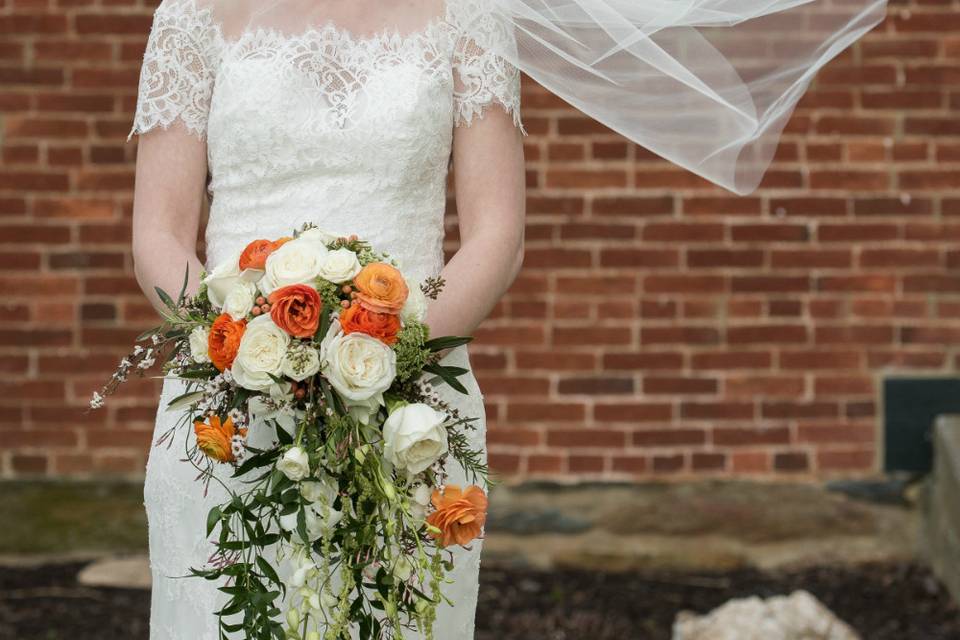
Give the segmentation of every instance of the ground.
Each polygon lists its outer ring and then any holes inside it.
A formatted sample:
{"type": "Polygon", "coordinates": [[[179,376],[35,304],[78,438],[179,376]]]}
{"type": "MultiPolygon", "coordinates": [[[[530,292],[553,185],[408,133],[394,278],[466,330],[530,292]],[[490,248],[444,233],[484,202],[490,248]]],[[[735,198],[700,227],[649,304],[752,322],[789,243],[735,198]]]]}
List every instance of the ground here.
{"type": "MultiPolygon", "coordinates": [[[[686,608],[703,614],[736,596],[788,594],[795,589],[807,589],[863,635],[863,640],[960,640],[960,610],[924,563],[916,534],[917,512],[910,500],[899,494],[851,498],[850,493],[810,484],[762,484],[743,482],[693,482],[678,484],[501,487],[494,492],[482,567],[477,640],[667,640],[676,612],[686,608]]],[[[107,556],[134,554],[117,575],[117,584],[135,584],[147,568],[142,553],[145,539],[141,489],[136,483],[108,485],[93,483],[7,483],[0,492],[0,510],[5,516],[0,532],[0,640],[101,640],[105,638],[147,639],[150,592],[144,589],[94,588],[77,583],[77,573],[90,562],[107,556]]],[[[99,562],[100,575],[110,577],[110,563],[99,562]]]]}
{"type": "MultiPolygon", "coordinates": [[[[817,568],[791,572],[742,570],[714,573],[640,571],[618,574],[577,570],[544,571],[484,567],[482,574],[476,640],[668,640],[675,612],[683,608],[705,613],[733,596],[786,594],[797,588],[809,590],[863,635],[864,640],[955,640],[960,638],[960,612],[930,573],[920,566],[903,563],[872,563],[855,567],[817,568]]],[[[83,562],[27,567],[5,567],[0,573],[0,640],[102,640],[106,638],[146,640],[148,632],[149,594],[148,590],[96,589],[78,585],[75,578],[83,562]]]]}

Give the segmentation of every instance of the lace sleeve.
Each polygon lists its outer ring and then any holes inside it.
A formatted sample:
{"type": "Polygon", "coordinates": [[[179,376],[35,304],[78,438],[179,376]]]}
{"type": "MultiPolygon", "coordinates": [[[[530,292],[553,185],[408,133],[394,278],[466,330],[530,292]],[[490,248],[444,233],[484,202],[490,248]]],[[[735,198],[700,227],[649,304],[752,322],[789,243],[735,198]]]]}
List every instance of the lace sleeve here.
{"type": "Polygon", "coordinates": [[[459,10],[454,13],[455,39],[453,54],[455,125],[469,125],[476,116],[482,117],[484,111],[490,104],[498,104],[511,115],[516,126],[523,130],[520,114],[520,72],[514,65],[497,52],[507,50],[513,44],[512,33],[508,25],[493,13],[482,8],[482,3],[475,0],[448,0],[452,3],[458,3],[459,10]]]}
{"type": "Polygon", "coordinates": [[[128,141],[135,134],[142,134],[158,126],[166,129],[177,120],[181,121],[190,132],[202,139],[206,137],[206,124],[215,71],[222,43],[219,29],[213,18],[211,9],[198,7],[197,0],[163,0],[155,13],[141,68],[135,117],[128,141]]]}

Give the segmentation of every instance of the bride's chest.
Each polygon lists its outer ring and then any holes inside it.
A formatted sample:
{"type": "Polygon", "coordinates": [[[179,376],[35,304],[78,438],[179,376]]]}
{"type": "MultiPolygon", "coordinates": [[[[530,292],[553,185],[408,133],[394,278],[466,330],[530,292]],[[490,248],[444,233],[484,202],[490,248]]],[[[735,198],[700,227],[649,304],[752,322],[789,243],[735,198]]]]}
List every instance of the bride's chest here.
{"type": "Polygon", "coordinates": [[[269,32],[251,33],[225,48],[216,73],[208,122],[208,145],[214,164],[255,161],[266,154],[274,161],[302,162],[305,156],[330,158],[373,154],[382,161],[405,161],[390,155],[448,154],[453,118],[453,78],[450,53],[443,37],[427,32],[407,37],[386,34],[355,41],[329,28],[291,39],[269,32]]]}

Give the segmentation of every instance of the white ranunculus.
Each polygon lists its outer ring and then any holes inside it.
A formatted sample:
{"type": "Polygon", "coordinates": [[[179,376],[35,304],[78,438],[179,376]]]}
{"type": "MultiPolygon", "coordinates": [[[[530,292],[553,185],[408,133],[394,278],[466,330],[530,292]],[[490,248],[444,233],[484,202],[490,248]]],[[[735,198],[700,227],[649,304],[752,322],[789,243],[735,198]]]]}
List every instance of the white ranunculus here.
{"type": "Polygon", "coordinates": [[[232,376],[238,385],[249,390],[266,391],[275,383],[271,376],[280,376],[290,342],[290,336],[277,326],[268,315],[261,315],[248,323],[239,345],[237,355],[231,367],[232,376]]]}
{"type": "Polygon", "coordinates": [[[357,332],[345,334],[340,330],[339,323],[335,320],[321,344],[321,371],[335,389],[348,401],[364,401],[381,394],[389,388],[396,376],[396,354],[391,348],[379,340],[363,333],[357,332]]]}
{"type": "Polygon", "coordinates": [[[328,252],[327,248],[320,242],[316,240],[306,239],[302,237],[287,242],[271,253],[266,260],[264,273],[259,282],[259,288],[268,295],[278,288],[294,284],[304,284],[311,283],[319,274],[328,252]]]}
{"type": "Polygon", "coordinates": [[[405,303],[400,312],[400,317],[405,323],[410,321],[423,322],[426,316],[428,304],[427,298],[419,286],[411,286],[405,303]]]}
{"type": "Polygon", "coordinates": [[[230,315],[235,321],[243,319],[247,317],[254,305],[255,300],[257,296],[257,286],[252,282],[241,280],[234,284],[225,297],[222,307],[222,311],[230,315]]]}
{"type": "Polygon", "coordinates": [[[209,337],[209,328],[202,326],[198,326],[193,329],[189,335],[189,345],[192,359],[198,363],[203,363],[210,362],[208,341],[209,337]]]}
{"type": "Polygon", "coordinates": [[[288,350],[283,363],[282,371],[283,375],[299,382],[314,375],[319,371],[320,365],[320,359],[318,350],[308,344],[301,342],[294,342],[288,350]]]}
{"type": "Polygon", "coordinates": [[[318,242],[324,245],[328,245],[334,242],[339,236],[332,233],[316,227],[313,227],[300,233],[297,239],[301,239],[318,242]]]}
{"type": "Polygon", "coordinates": [[[277,463],[277,469],[281,471],[286,477],[295,482],[299,481],[307,477],[310,472],[308,455],[302,448],[295,446],[287,450],[277,463]]]}
{"type": "Polygon", "coordinates": [[[263,272],[258,270],[248,269],[241,271],[239,267],[239,260],[242,249],[230,255],[222,262],[215,266],[215,268],[204,277],[203,282],[207,287],[207,297],[215,308],[220,309],[224,306],[226,298],[236,284],[240,282],[254,282],[260,278],[263,272]]]}
{"type": "Polygon", "coordinates": [[[337,284],[342,284],[351,280],[360,272],[362,268],[358,259],[356,253],[344,247],[342,247],[328,252],[320,270],[320,277],[337,284]]]}
{"type": "Polygon", "coordinates": [[[447,429],[444,425],[446,415],[423,403],[414,403],[401,406],[393,410],[385,422],[383,430],[384,444],[384,456],[397,467],[404,469],[411,475],[422,472],[435,462],[448,451],[447,429]]]}

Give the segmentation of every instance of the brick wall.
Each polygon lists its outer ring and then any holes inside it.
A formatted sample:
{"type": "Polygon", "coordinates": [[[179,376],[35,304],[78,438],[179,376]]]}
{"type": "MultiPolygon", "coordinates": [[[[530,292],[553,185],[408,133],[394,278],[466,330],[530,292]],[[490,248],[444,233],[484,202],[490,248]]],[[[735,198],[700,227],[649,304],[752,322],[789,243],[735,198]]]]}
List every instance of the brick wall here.
{"type": "MultiPolygon", "coordinates": [[[[626,476],[857,474],[879,468],[879,382],[884,376],[917,373],[944,375],[956,370],[960,324],[960,3],[955,0],[900,0],[884,26],[824,70],[787,130],[775,165],[758,194],[737,199],[671,166],[575,113],[530,83],[524,89],[529,191],[528,252],[522,276],[480,332],[472,357],[488,400],[490,458],[496,468],[511,475],[626,476]]],[[[151,9],[134,0],[0,0],[0,292],[0,475],[140,474],[149,442],[157,390],[155,381],[134,382],[101,413],[83,415],[87,395],[109,373],[134,336],[155,319],[132,279],[128,246],[135,144],[125,144],[151,9]]]]}

